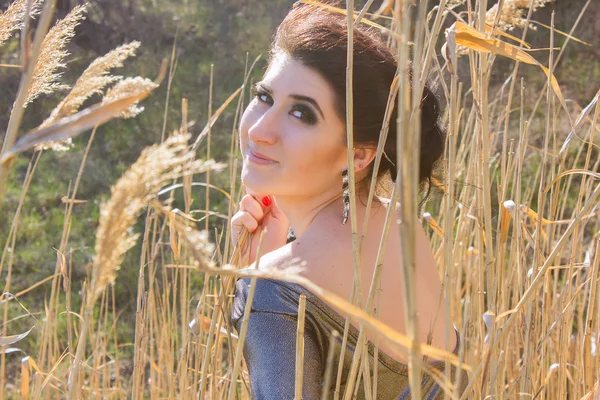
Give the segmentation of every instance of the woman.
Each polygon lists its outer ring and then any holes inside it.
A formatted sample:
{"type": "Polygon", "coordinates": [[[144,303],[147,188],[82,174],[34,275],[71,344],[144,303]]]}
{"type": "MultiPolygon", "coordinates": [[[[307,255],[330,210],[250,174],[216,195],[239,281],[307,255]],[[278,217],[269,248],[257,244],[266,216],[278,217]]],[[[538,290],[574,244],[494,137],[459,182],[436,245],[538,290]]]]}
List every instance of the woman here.
{"type": "MultiPolygon", "coordinates": [[[[348,220],[348,170],[345,122],[345,83],[347,34],[346,17],[309,6],[298,6],[289,12],[275,34],[267,70],[254,90],[254,98],[244,112],[240,126],[240,143],[244,159],[241,178],[248,191],[232,221],[234,246],[243,227],[252,233],[249,246],[250,262],[255,261],[258,237],[267,228],[260,267],[276,267],[299,257],[306,262],[306,269],[302,274],[316,284],[349,300],[354,275],[351,230],[348,220]],[[297,240],[286,240],[290,226],[297,240]]],[[[336,388],[337,366],[333,370],[330,388],[323,387],[325,366],[329,347],[335,346],[335,366],[339,358],[341,341],[330,343],[331,331],[343,333],[345,317],[302,286],[277,280],[259,279],[257,284],[248,324],[244,355],[249,370],[252,396],[258,399],[292,399],[294,395],[295,354],[298,300],[301,293],[307,296],[303,390],[303,399],[319,399],[323,391],[333,394],[336,388]]],[[[395,58],[377,32],[360,25],[354,29],[354,160],[357,194],[357,226],[361,227],[366,213],[371,213],[364,241],[362,261],[362,298],[367,298],[388,203],[377,196],[370,211],[365,208],[376,149],[390,88],[397,66],[395,58]]],[[[422,342],[430,341],[434,346],[457,352],[459,344],[458,332],[446,341],[446,315],[438,310],[442,294],[441,283],[432,253],[422,228],[418,227],[417,248],[416,301],[422,342]]],[[[391,244],[386,248],[379,296],[378,319],[400,332],[405,332],[401,289],[400,250],[391,244]]],[[[445,134],[438,124],[438,102],[430,89],[425,88],[422,107],[422,148],[419,172],[421,183],[426,183],[443,151],[445,134]]],[[[409,398],[407,360],[381,342],[379,346],[376,397],[380,399],[409,398]]],[[[392,122],[384,149],[386,153],[376,174],[381,181],[396,177],[396,127],[392,122]]],[[[233,326],[240,330],[250,279],[238,279],[232,317],[233,326]]],[[[344,393],[358,332],[352,325],[341,373],[340,394],[344,393]]],[[[424,376],[422,393],[430,399],[444,394],[429,376],[424,376]]],[[[391,229],[388,243],[398,243],[398,229],[391,229]]],[[[374,366],[374,346],[369,342],[371,372],[374,366]]],[[[362,380],[355,394],[360,398],[365,398],[362,380]]],[[[429,363],[443,370],[443,362],[429,363]]],[[[462,386],[467,382],[463,372],[462,386]]]]}

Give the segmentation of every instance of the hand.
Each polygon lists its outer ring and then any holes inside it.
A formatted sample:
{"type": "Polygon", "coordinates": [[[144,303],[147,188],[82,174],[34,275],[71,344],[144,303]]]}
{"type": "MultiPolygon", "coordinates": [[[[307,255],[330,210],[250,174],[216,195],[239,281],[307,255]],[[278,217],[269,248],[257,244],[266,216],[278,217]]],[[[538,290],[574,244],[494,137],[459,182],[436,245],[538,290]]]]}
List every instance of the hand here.
{"type": "Polygon", "coordinates": [[[231,224],[233,245],[236,246],[243,227],[247,229],[250,234],[247,248],[241,249],[242,254],[246,254],[249,250],[249,265],[256,260],[258,244],[262,231],[267,227],[267,231],[263,245],[263,254],[273,251],[285,245],[290,224],[287,218],[283,212],[278,206],[273,196],[261,196],[256,194],[252,194],[246,189],[247,194],[241,199],[239,211],[232,217],[231,224]]]}

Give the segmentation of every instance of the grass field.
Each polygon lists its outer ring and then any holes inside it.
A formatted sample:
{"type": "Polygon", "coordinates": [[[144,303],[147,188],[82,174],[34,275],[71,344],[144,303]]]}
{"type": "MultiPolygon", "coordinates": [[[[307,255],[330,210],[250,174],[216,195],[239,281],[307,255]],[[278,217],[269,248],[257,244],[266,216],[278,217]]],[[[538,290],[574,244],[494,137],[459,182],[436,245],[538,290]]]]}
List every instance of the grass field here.
{"type": "MultiPolygon", "coordinates": [[[[218,399],[249,398],[248,376],[241,357],[245,328],[237,335],[228,319],[235,277],[273,277],[301,284],[380,333],[396,348],[409,354],[411,388],[418,395],[423,354],[460,366],[471,382],[461,398],[447,376],[434,376],[450,398],[600,399],[600,293],[600,155],[599,146],[600,82],[594,82],[596,94],[582,105],[566,97],[554,74],[565,48],[578,39],[569,32],[558,32],[551,26],[537,29],[548,37],[546,49],[528,50],[527,37],[534,11],[547,3],[543,0],[505,0],[495,4],[446,0],[437,2],[383,1],[379,10],[369,1],[352,15],[353,1],[330,11],[350,14],[349,24],[366,23],[382,28],[401,64],[392,92],[399,96],[399,183],[387,195],[403,204],[401,231],[403,249],[415,248],[412,231],[420,222],[427,227],[448,301],[440,302],[440,313],[449,313],[462,335],[458,357],[418,342],[417,322],[409,317],[404,335],[378,322],[371,310],[358,308],[351,299],[341,299],[301,277],[294,265],[275,270],[244,269],[243,257],[230,244],[230,231],[215,229],[211,221],[227,222],[235,212],[240,195],[237,125],[232,126],[228,160],[212,160],[212,127],[226,109],[234,110],[237,122],[247,100],[253,60],[247,59],[247,77],[225,102],[212,108],[199,134],[191,135],[187,99],[180,99],[182,120],[176,132],[157,126],[163,140],[147,148],[114,185],[109,200],[100,205],[92,263],[74,266],[70,244],[75,207],[85,201],[77,196],[98,126],[119,118],[132,118],[143,111],[143,102],[159,84],[170,86],[175,59],[167,60],[155,77],[121,77],[112,73],[137,52],[140,42],[128,42],[92,62],[43,123],[26,134],[21,127],[29,105],[42,95],[51,95],[62,86],[59,72],[68,57],[65,49],[87,7],[75,7],[65,19],[51,25],[54,0],[17,0],[0,13],[0,47],[18,31],[29,32],[35,16],[36,28],[31,36],[20,34],[20,65],[0,65],[1,69],[22,68],[18,90],[0,152],[0,201],[5,195],[6,183],[15,178],[15,161],[28,165],[18,199],[0,210],[11,215],[0,263],[0,275],[4,281],[0,359],[0,398],[205,398],[218,399]],[[57,207],[62,209],[63,232],[56,240],[54,272],[28,288],[15,290],[11,284],[20,271],[14,268],[17,238],[28,228],[22,214],[41,157],[47,152],[68,151],[75,136],[92,131],[77,173],[57,207]],[[417,177],[413,168],[419,147],[419,101],[427,75],[438,85],[446,106],[443,120],[448,130],[444,164],[424,213],[419,216],[417,177]],[[115,287],[119,285],[119,267],[134,244],[141,243],[134,324],[135,335],[130,342],[119,341],[123,309],[116,301],[115,287]],[[501,86],[489,84],[497,59],[514,61],[501,86]],[[519,69],[532,69],[545,84],[538,87],[519,77],[519,69]],[[42,296],[40,309],[27,309],[20,300],[29,295],[42,296]],[[228,206],[227,214],[211,206],[209,192],[221,196],[228,206]],[[193,197],[196,187],[205,187],[206,197],[193,197]],[[522,27],[522,37],[513,37],[511,27],[522,27]],[[410,87],[407,68],[419,79],[410,87]],[[90,96],[100,95],[102,100],[88,106],[90,96]],[[215,177],[229,184],[215,187],[215,177]],[[84,274],[83,285],[73,279],[84,274]],[[36,345],[20,346],[30,340],[36,345]]],[[[373,374],[357,356],[353,362],[352,381],[356,384],[373,374]]],[[[414,254],[407,250],[400,266],[408,283],[414,280],[414,254]]],[[[405,315],[414,315],[414,292],[404,292],[405,315]]],[[[368,284],[355,275],[355,287],[368,284]]],[[[368,383],[365,398],[374,398],[368,383]]],[[[354,234],[364,229],[352,224],[354,234]]],[[[351,389],[339,397],[351,398],[351,389]]]]}

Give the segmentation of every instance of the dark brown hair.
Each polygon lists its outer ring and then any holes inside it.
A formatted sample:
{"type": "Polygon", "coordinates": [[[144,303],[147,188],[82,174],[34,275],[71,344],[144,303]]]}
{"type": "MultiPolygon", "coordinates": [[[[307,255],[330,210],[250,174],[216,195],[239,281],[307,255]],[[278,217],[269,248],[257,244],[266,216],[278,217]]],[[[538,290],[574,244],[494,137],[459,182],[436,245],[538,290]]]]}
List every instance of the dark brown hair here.
{"type": "MultiPolygon", "coordinates": [[[[345,15],[326,10],[320,7],[296,4],[276,30],[271,50],[269,63],[278,53],[283,52],[304,65],[318,72],[331,86],[335,93],[336,102],[335,108],[341,120],[345,120],[346,73],[347,57],[347,23],[345,15]]],[[[353,100],[354,110],[354,145],[377,145],[391,87],[397,68],[397,59],[386,44],[379,31],[359,23],[354,30],[353,100]]],[[[440,107],[438,99],[429,85],[425,85],[421,107],[421,146],[419,178],[422,188],[426,182],[430,189],[432,173],[444,151],[445,131],[439,124],[440,107]]],[[[377,174],[378,179],[389,171],[393,181],[396,177],[397,134],[396,124],[397,108],[395,104],[391,118],[384,150],[389,160],[383,156],[377,174]]]]}

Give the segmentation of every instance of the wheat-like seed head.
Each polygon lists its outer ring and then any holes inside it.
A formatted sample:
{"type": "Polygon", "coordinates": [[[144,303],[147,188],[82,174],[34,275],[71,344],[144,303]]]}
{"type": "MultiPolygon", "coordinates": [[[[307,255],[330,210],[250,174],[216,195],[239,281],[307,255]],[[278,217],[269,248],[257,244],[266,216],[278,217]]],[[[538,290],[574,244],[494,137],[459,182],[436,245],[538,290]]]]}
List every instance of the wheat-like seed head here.
{"type": "MultiPolygon", "coordinates": [[[[501,12],[498,24],[498,27],[503,30],[511,30],[516,27],[520,28],[524,28],[526,23],[526,11],[529,7],[531,2],[530,0],[505,0],[501,12]]],[[[498,11],[498,4],[496,4],[488,10],[486,14],[486,24],[493,25],[498,11]]],[[[535,12],[539,8],[544,7],[544,5],[551,0],[534,0],[532,7],[532,12],[535,12]]],[[[536,28],[530,25],[531,30],[536,28]]]]}
{"type": "Polygon", "coordinates": [[[65,48],[70,39],[74,36],[75,29],[84,17],[84,13],[86,10],[86,5],[77,6],[63,19],[57,22],[48,33],[41,44],[40,53],[34,68],[32,80],[25,105],[34,100],[42,94],[50,94],[58,90],[68,88],[68,86],[58,82],[63,72],[56,72],[61,68],[65,67],[64,60],[68,53],[65,48]]]}
{"type": "Polygon", "coordinates": [[[185,174],[191,174],[200,173],[215,167],[215,163],[211,161],[194,160],[194,152],[189,149],[188,142],[190,134],[174,134],[161,144],[151,146],[143,150],[139,158],[111,189],[111,199],[101,205],[99,228],[96,235],[95,254],[92,277],[90,301],[94,302],[108,284],[113,282],[124,253],[134,245],[138,236],[131,231],[139,213],[165,184],[185,174]]]}
{"type": "MultiPolygon", "coordinates": [[[[18,0],[9,5],[5,12],[0,13],[0,47],[8,40],[15,31],[23,28],[23,26],[27,10],[27,6],[28,0],[18,0]]],[[[33,17],[39,14],[40,10],[41,0],[32,0],[30,12],[30,16],[33,17]]]]}
{"type": "MultiPolygon", "coordinates": [[[[155,89],[158,85],[149,79],[140,77],[129,77],[118,82],[113,87],[109,89],[103,99],[102,104],[107,103],[126,97],[133,95],[151,91],[155,89]]],[[[130,118],[136,116],[144,110],[144,107],[134,104],[127,111],[122,114],[122,118],[130,118]]]]}
{"type": "Polygon", "coordinates": [[[94,60],[82,74],[79,78],[70,92],[52,112],[48,118],[42,123],[42,127],[47,126],[59,119],[73,114],[77,112],[84,101],[95,94],[102,94],[103,89],[109,85],[121,79],[120,76],[109,75],[109,69],[123,67],[123,61],[129,57],[135,56],[135,52],[141,43],[137,41],[120,46],[111,51],[105,55],[94,60]]]}
{"type": "MultiPolygon", "coordinates": [[[[122,67],[124,62],[128,57],[135,56],[135,52],[141,43],[137,41],[132,42],[118,47],[103,56],[99,57],[92,62],[79,78],[70,92],[55,108],[44,122],[39,126],[43,128],[51,125],[60,119],[71,115],[77,112],[83,103],[89,98],[95,94],[102,94],[104,88],[113,83],[122,79],[121,76],[108,75],[110,69],[122,67]]],[[[70,138],[62,142],[53,141],[42,143],[35,148],[39,149],[52,149],[56,151],[62,151],[67,150],[72,147],[72,140],[70,138]]]]}

